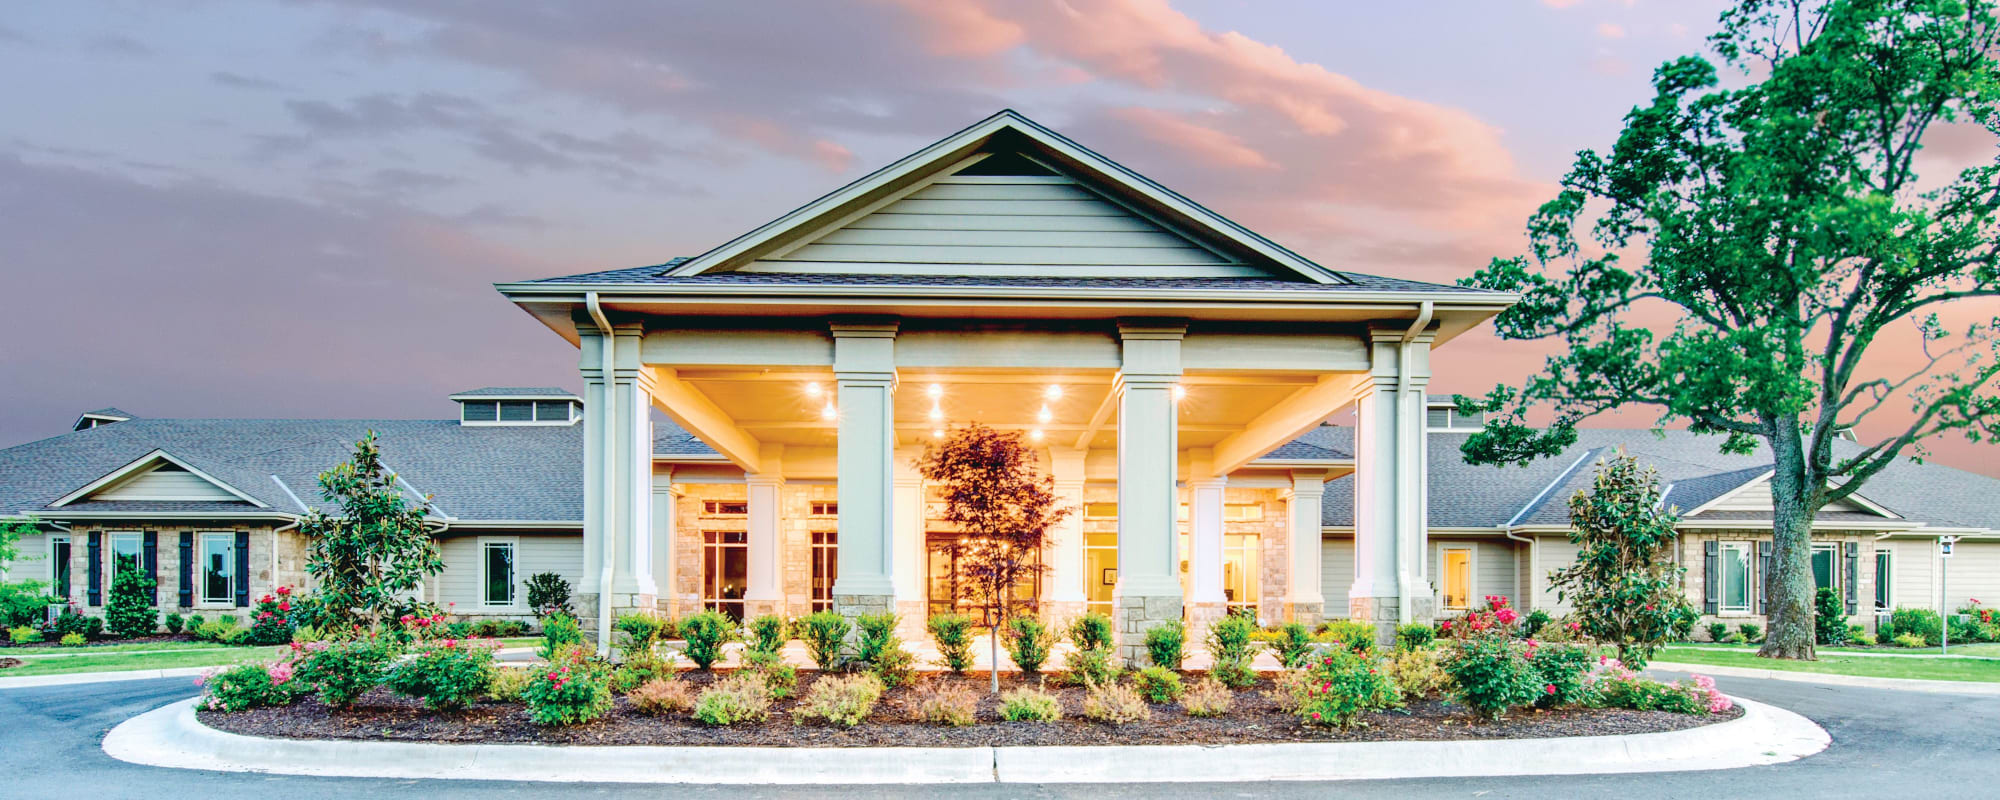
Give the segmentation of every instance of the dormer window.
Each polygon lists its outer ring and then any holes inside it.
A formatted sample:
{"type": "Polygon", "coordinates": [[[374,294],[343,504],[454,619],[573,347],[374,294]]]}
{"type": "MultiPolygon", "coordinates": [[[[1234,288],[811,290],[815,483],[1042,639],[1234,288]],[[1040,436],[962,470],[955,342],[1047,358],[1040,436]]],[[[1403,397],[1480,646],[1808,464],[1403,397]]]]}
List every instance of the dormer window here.
{"type": "Polygon", "coordinates": [[[1427,410],[1426,427],[1431,430],[1478,430],[1484,427],[1484,413],[1462,414],[1451,404],[1444,405],[1432,405],[1427,410]]]}
{"type": "Polygon", "coordinates": [[[558,389],[483,389],[451,396],[461,407],[461,423],[467,425],[571,425],[582,418],[581,401],[573,395],[558,389]]]}

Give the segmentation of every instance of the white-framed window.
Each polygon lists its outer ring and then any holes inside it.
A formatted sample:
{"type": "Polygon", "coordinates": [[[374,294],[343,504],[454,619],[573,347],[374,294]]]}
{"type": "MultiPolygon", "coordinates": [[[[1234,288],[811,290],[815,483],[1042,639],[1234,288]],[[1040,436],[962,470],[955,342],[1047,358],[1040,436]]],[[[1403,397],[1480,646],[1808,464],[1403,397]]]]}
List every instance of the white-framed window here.
{"type": "Polygon", "coordinates": [[[1753,598],[1751,580],[1753,572],[1751,542],[1721,542],[1718,547],[1719,561],[1717,578],[1720,582],[1719,608],[1722,613],[1746,613],[1751,610],[1753,598]]]}
{"type": "Polygon", "coordinates": [[[810,516],[825,517],[838,517],[838,501],[810,501],[809,512],[810,516]]]}
{"type": "Polygon", "coordinates": [[[483,607],[513,607],[516,603],[516,569],[517,541],[512,539],[483,539],[479,540],[480,554],[480,602],[483,607]]]}
{"type": "Polygon", "coordinates": [[[1118,504],[1114,502],[1085,502],[1083,508],[1083,517],[1087,519],[1115,519],[1118,515],[1118,504]]]}
{"type": "Polygon", "coordinates": [[[1890,612],[1894,608],[1893,579],[1894,553],[1887,549],[1876,549],[1874,553],[1874,607],[1877,612],[1882,613],[1890,612]]]}
{"type": "Polygon", "coordinates": [[[1469,610],[1472,605],[1472,599],[1475,595],[1474,566],[1475,552],[1472,546],[1441,546],[1439,553],[1440,577],[1440,605],[1447,610],[1469,610]]]}
{"type": "Polygon", "coordinates": [[[461,402],[461,422],[474,425],[483,424],[571,424],[580,418],[573,400],[467,400],[461,402]]]}
{"type": "Polygon", "coordinates": [[[1840,588],[1841,584],[1838,572],[1838,545],[1831,543],[1813,545],[1811,551],[1811,564],[1816,588],[1823,587],[1840,588]]]}
{"type": "MultiPolygon", "coordinates": [[[[1223,508],[1223,521],[1228,522],[1257,522],[1264,520],[1264,508],[1262,503],[1224,503],[1223,508]]],[[[1178,508],[1178,521],[1187,522],[1190,517],[1190,505],[1182,502],[1178,508]]],[[[1115,503],[1110,516],[1115,517],[1115,503]]]]}
{"type": "Polygon", "coordinates": [[[703,514],[710,516],[747,516],[748,510],[748,501],[740,501],[705,500],[703,504],[703,514]]]}
{"type": "Polygon", "coordinates": [[[198,571],[198,603],[224,605],[233,604],[236,579],[236,545],[234,532],[204,532],[198,535],[197,549],[198,571]]]}
{"type": "Polygon", "coordinates": [[[123,569],[143,569],[143,541],[141,532],[112,532],[108,534],[110,548],[107,575],[114,576],[123,569]]]}
{"type": "Polygon", "coordinates": [[[812,531],[811,536],[811,608],[813,612],[833,610],[831,590],[838,575],[837,531],[812,531]]]}
{"type": "Polygon", "coordinates": [[[48,579],[52,595],[63,598],[68,598],[72,587],[70,562],[72,551],[71,538],[66,535],[51,535],[47,540],[49,552],[48,579]]]}

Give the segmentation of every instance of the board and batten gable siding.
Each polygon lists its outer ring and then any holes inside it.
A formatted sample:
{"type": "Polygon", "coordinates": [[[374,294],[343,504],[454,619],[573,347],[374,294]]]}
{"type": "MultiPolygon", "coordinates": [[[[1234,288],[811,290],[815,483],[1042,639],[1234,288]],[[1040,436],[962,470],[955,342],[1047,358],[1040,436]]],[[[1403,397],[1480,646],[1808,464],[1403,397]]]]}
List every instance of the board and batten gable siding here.
{"type": "Polygon", "coordinates": [[[1002,275],[1064,277],[1275,277],[1273,273],[1210,249],[1064,176],[949,176],[803,243],[741,266],[740,271],[790,273],[1002,275]]]}
{"type": "Polygon", "coordinates": [[[532,575],[545,572],[557,573],[570,583],[573,591],[582,585],[583,536],[576,533],[505,533],[471,534],[443,539],[440,544],[446,567],[435,579],[434,603],[453,604],[450,609],[457,614],[524,615],[533,613],[527,603],[525,583],[532,575]],[[481,541],[510,541],[515,543],[515,607],[486,607],[481,601],[481,541]]]}
{"type": "Polygon", "coordinates": [[[1348,599],[1354,576],[1355,547],[1351,536],[1328,536],[1322,539],[1321,556],[1321,571],[1322,593],[1325,600],[1324,617],[1329,618],[1346,618],[1350,614],[1348,599]]]}
{"type": "Polygon", "coordinates": [[[193,473],[180,470],[151,470],[94,493],[91,500],[124,501],[242,501],[239,497],[193,473]]]}

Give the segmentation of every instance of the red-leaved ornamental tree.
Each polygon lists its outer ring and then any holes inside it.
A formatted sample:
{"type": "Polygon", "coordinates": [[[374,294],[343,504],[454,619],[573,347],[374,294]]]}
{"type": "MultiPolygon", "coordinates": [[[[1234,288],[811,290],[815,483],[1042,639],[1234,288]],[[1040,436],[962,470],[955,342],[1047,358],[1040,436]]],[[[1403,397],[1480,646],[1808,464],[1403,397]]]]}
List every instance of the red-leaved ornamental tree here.
{"type": "Polygon", "coordinates": [[[957,567],[956,591],[960,599],[985,610],[985,617],[993,622],[993,687],[997,691],[998,640],[1019,583],[1039,575],[1044,568],[1040,555],[1051,529],[1073,510],[1057,506],[1052,478],[1035,470],[1037,458],[1020,433],[999,431],[976,424],[955,430],[927,448],[916,464],[924,480],[941,487],[945,508],[944,519],[956,525],[961,535],[951,546],[951,555],[957,567]]]}

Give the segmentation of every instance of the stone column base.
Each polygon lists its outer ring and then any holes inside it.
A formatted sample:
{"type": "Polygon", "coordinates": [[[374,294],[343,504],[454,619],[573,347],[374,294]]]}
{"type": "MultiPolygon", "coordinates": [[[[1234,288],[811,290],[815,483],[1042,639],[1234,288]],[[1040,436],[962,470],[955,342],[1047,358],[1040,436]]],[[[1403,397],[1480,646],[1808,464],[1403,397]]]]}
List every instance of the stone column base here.
{"type": "Polygon", "coordinates": [[[744,612],[746,621],[767,615],[784,616],[786,602],[781,598],[760,600],[744,600],[744,612]]]}
{"type": "Polygon", "coordinates": [[[1190,650],[1197,643],[1206,643],[1210,626],[1228,614],[1229,610],[1226,602],[1194,602],[1186,604],[1186,621],[1190,650]]]}
{"type": "Polygon", "coordinates": [[[1350,619],[1357,621],[1371,622],[1376,628],[1377,645],[1388,647],[1394,647],[1396,638],[1396,632],[1400,619],[1399,598],[1394,596],[1384,597],[1349,597],[1350,619]]]}
{"type": "Polygon", "coordinates": [[[1079,617],[1086,613],[1088,607],[1085,601],[1045,601],[1040,604],[1040,616],[1043,622],[1060,637],[1066,637],[1068,628],[1079,617]]]}
{"type": "Polygon", "coordinates": [[[840,614],[851,619],[861,615],[886,613],[895,611],[898,606],[892,594],[867,595],[851,594],[847,595],[835,594],[833,598],[834,608],[840,614]]]}
{"type": "Polygon", "coordinates": [[[893,607],[899,618],[898,625],[898,633],[907,644],[915,644],[927,641],[929,635],[927,630],[928,618],[928,602],[923,600],[896,600],[893,607]]]}
{"type": "Polygon", "coordinates": [[[1325,604],[1321,602],[1303,602],[1291,603],[1287,602],[1284,611],[1286,621],[1299,623],[1310,629],[1316,629],[1325,617],[1325,604]]]}
{"type": "Polygon", "coordinates": [[[597,593],[576,592],[572,596],[572,605],[586,641],[595,646],[597,636],[596,623],[600,597],[597,593]]]}
{"type": "Polygon", "coordinates": [[[1144,644],[1146,633],[1154,627],[1169,621],[1179,621],[1183,619],[1182,597],[1175,595],[1144,596],[1130,595],[1115,597],[1113,601],[1113,612],[1119,653],[1131,666],[1140,667],[1151,665],[1144,644]]]}

